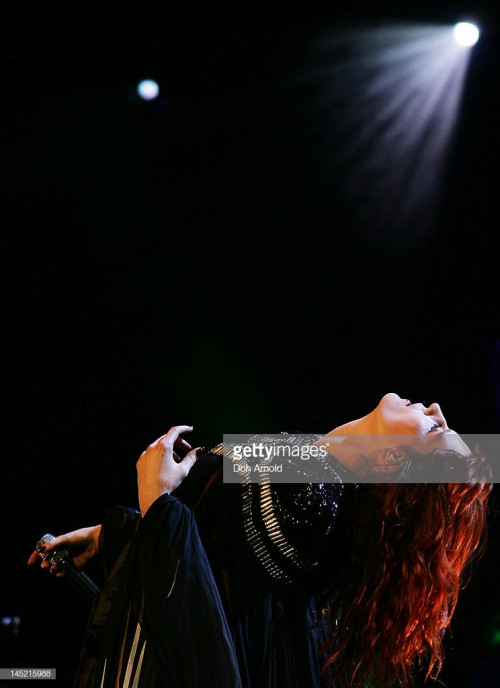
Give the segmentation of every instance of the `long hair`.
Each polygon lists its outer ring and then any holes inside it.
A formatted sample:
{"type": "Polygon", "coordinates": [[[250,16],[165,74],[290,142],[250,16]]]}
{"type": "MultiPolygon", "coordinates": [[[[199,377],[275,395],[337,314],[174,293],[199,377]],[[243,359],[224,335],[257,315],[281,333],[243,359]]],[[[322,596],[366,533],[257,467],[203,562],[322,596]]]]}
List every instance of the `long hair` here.
{"type": "MultiPolygon", "coordinates": [[[[453,616],[460,590],[469,580],[472,563],[482,555],[485,549],[488,498],[492,488],[490,467],[478,451],[467,458],[459,457],[471,483],[419,483],[365,484],[357,486],[350,515],[350,556],[341,583],[333,596],[330,624],[331,633],[324,649],[328,656],[323,668],[324,679],[330,684],[336,681],[351,688],[363,688],[366,684],[386,688],[396,683],[403,688],[413,685],[416,670],[424,672],[426,679],[437,677],[443,665],[443,638],[453,616]]],[[[457,462],[457,456],[440,451],[439,460],[451,465],[457,462]]]]}

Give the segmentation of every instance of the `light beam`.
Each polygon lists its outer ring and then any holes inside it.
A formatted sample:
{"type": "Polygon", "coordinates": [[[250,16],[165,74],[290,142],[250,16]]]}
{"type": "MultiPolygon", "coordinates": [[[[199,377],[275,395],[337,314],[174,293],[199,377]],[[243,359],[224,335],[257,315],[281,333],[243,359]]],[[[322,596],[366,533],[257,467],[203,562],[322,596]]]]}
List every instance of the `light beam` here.
{"type": "Polygon", "coordinates": [[[314,117],[316,131],[319,123],[327,133],[319,153],[329,175],[341,189],[360,226],[367,228],[365,238],[367,242],[391,249],[416,246],[429,233],[439,207],[438,196],[446,155],[456,122],[470,50],[465,50],[454,41],[451,26],[394,25],[350,30],[324,36],[314,45],[313,60],[317,66],[301,77],[302,84],[315,84],[315,94],[309,97],[309,118],[314,117]]]}

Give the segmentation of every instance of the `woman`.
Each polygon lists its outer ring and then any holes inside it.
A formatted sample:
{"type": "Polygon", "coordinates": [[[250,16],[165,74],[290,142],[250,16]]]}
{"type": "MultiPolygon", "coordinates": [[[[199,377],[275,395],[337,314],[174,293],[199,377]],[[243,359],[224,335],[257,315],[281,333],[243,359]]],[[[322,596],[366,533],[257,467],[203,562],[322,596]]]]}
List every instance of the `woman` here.
{"type": "MultiPolygon", "coordinates": [[[[206,453],[181,437],[193,429],[185,425],[174,428],[147,448],[137,463],[140,513],[118,507],[109,514],[103,525],[64,534],[45,546],[44,555],[63,545],[72,548],[78,567],[100,552],[104,562],[106,583],[88,623],[76,686],[226,686],[303,688],[325,686],[351,687],[409,685],[416,670],[436,678],[442,665],[442,642],[470,564],[483,550],[491,475],[483,456],[472,452],[449,427],[438,405],[417,404],[388,393],[371,413],[315,439],[329,454],[328,460],[338,480],[330,484],[232,485],[222,483],[220,447],[206,453]],[[416,482],[430,464],[451,483],[416,482]],[[358,484],[371,477],[377,484],[358,484]]],[[[33,552],[28,563],[37,563],[41,553],[33,552]]]]}

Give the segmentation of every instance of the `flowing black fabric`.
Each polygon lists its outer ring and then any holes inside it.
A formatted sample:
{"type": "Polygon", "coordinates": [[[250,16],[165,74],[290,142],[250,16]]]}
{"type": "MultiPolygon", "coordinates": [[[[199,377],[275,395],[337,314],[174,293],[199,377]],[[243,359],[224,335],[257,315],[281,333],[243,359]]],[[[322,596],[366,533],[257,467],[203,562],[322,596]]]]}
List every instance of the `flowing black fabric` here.
{"type": "MultiPolygon", "coordinates": [[[[103,688],[117,685],[129,688],[189,687],[260,688],[319,688],[325,684],[319,672],[324,659],[320,649],[329,635],[329,600],[342,571],[343,525],[337,509],[324,508],[333,493],[322,486],[276,486],[280,523],[286,536],[315,560],[313,566],[298,570],[282,556],[290,586],[273,579],[249,545],[242,518],[241,486],[222,483],[221,458],[208,453],[199,459],[182,485],[172,494],[159,497],[141,520],[138,512],[118,506],[110,512],[103,523],[102,544],[106,581],[102,594],[91,613],[83,645],[75,688],[103,688]]],[[[336,493],[338,503],[342,491],[336,493]]]]}

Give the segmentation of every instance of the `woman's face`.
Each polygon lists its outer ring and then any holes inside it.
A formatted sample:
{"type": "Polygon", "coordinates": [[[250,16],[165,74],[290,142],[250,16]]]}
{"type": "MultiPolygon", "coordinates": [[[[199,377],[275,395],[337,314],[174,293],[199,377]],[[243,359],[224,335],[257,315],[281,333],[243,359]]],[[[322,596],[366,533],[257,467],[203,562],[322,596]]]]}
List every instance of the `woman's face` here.
{"type": "MultiPolygon", "coordinates": [[[[341,461],[352,467],[346,460],[358,456],[364,456],[366,465],[354,467],[354,471],[362,475],[361,469],[389,472],[396,469],[399,465],[387,465],[391,453],[398,449],[406,450],[410,448],[419,453],[426,454],[436,449],[449,449],[464,455],[470,455],[470,450],[457,433],[449,428],[439,405],[435,402],[428,407],[421,403],[414,403],[394,393],[385,394],[375,409],[363,417],[338,426],[324,437],[338,436],[340,440],[331,447],[331,453],[341,461]]],[[[327,441],[324,446],[329,446],[327,441]]]]}
{"type": "Polygon", "coordinates": [[[413,403],[408,399],[404,399],[394,393],[389,393],[384,396],[371,414],[375,432],[382,434],[401,434],[454,433],[449,427],[438,403],[433,403],[427,407],[421,403],[413,403]]]}
{"type": "Polygon", "coordinates": [[[349,422],[335,428],[330,434],[370,434],[374,435],[378,434],[391,435],[404,434],[408,435],[417,434],[441,434],[445,433],[456,434],[449,428],[439,405],[434,403],[427,407],[421,403],[412,403],[409,399],[405,399],[394,393],[389,393],[384,396],[375,409],[364,417],[349,422]]]}

